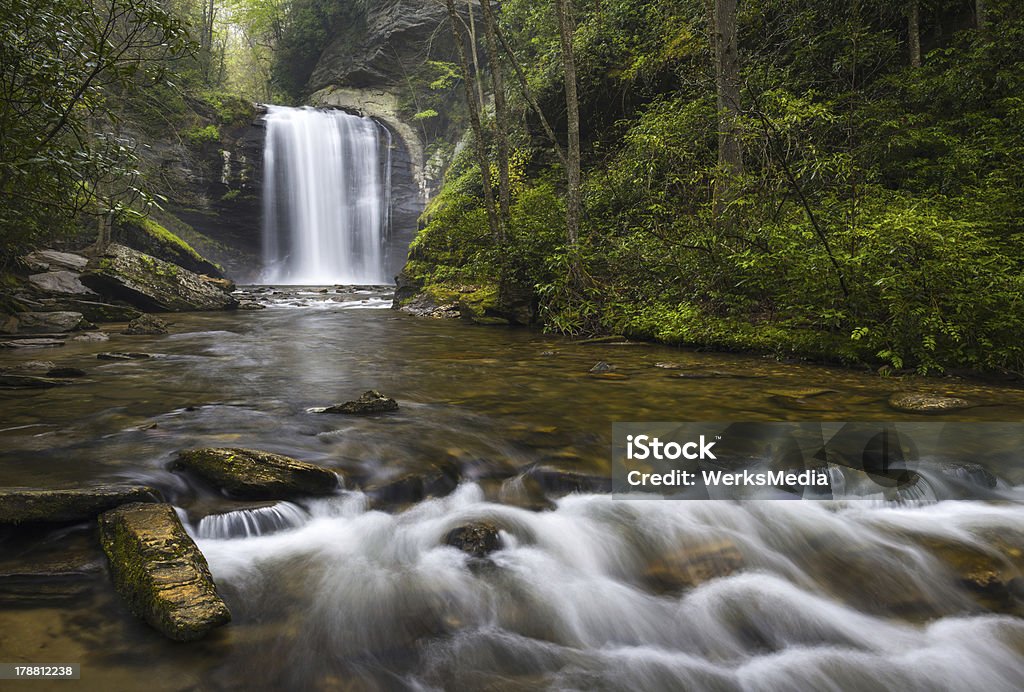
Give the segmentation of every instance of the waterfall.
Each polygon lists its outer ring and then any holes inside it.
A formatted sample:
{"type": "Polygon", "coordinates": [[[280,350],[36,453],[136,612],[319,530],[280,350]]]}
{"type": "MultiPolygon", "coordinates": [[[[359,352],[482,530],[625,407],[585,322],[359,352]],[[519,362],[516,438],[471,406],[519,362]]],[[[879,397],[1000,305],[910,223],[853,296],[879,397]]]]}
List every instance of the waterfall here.
{"type": "Polygon", "coordinates": [[[390,220],[390,132],[371,118],[355,116],[339,110],[269,106],[265,119],[264,178],[263,281],[273,284],[321,285],[328,284],[389,284],[386,274],[385,242],[390,220]]]}
{"type": "Polygon", "coordinates": [[[260,536],[299,527],[308,521],[308,515],[298,506],[289,502],[280,502],[273,505],[248,509],[244,509],[206,516],[201,519],[197,528],[198,537],[208,539],[224,539],[260,536]]]}

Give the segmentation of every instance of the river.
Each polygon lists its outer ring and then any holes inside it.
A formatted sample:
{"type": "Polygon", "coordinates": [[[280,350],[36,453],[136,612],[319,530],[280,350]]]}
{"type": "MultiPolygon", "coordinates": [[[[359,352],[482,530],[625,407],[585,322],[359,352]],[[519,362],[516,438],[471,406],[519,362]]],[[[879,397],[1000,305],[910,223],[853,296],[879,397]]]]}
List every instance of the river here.
{"type": "MultiPolygon", "coordinates": [[[[1019,463],[990,468],[999,486],[958,500],[916,503],[626,501],[597,490],[608,474],[613,421],[895,420],[885,399],[908,382],[847,370],[641,344],[582,344],[537,332],[417,318],[388,310],[389,297],[375,289],[245,289],[270,305],[258,312],[170,314],[171,334],[71,343],[60,349],[0,353],[0,367],[40,358],[86,370],[86,377],[70,386],[36,391],[0,390],[0,486],[54,486],[119,481],[153,484],[175,504],[206,557],[234,621],[198,644],[172,644],[131,616],[114,593],[91,526],[0,536],[0,661],[80,662],[83,689],[526,690],[675,690],[1016,690],[1024,687],[1021,553],[1024,548],[1024,477],[1019,463]],[[166,468],[178,450],[202,446],[243,446],[277,452],[337,469],[350,487],[337,496],[256,510],[278,530],[260,536],[234,521],[202,522],[204,516],[252,505],[230,501],[166,468]],[[383,508],[360,489],[440,467],[457,468],[462,482],[450,495],[383,508]],[[478,519],[501,526],[504,547],[481,564],[440,542],[451,528],[478,519]],[[398,399],[401,409],[385,416],[337,417],[308,411],[355,397],[372,388],[398,399]],[[686,584],[687,557],[726,544],[737,550],[741,566],[686,584]],[[71,564],[75,578],[28,586],[11,577],[12,565],[71,564]],[[965,560],[999,573],[1008,593],[972,592],[958,571],[965,560]],[[590,492],[557,492],[558,473],[595,481],[590,492]],[[128,361],[96,360],[100,351],[148,351],[154,358],[128,361]],[[527,486],[524,469],[546,469],[546,482],[527,486]],[[588,372],[600,360],[616,366],[609,377],[588,372]]],[[[1024,421],[1024,390],[949,380],[921,380],[914,388],[965,396],[980,405],[955,414],[962,421],[1024,421]]]]}

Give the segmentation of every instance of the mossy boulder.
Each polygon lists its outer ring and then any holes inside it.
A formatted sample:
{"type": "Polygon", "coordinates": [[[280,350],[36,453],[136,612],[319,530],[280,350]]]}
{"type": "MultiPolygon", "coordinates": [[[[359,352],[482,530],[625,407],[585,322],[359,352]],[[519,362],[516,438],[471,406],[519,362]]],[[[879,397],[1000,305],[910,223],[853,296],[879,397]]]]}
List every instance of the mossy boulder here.
{"type": "Polygon", "coordinates": [[[119,219],[112,230],[113,240],[194,272],[217,277],[223,277],[220,267],[204,258],[185,240],[152,218],[119,219]]]}
{"type": "Polygon", "coordinates": [[[238,300],[219,287],[204,280],[197,274],[172,263],[161,260],[124,246],[113,244],[108,246],[104,253],[92,259],[81,279],[83,283],[104,296],[124,301],[145,311],[156,312],[224,310],[237,308],[238,300]]]}
{"type": "Polygon", "coordinates": [[[329,495],[335,492],[340,484],[336,473],[329,469],[281,455],[258,450],[239,448],[202,448],[181,452],[172,464],[172,468],[188,470],[232,496],[255,499],[282,499],[301,496],[329,495]]]}
{"type": "Polygon", "coordinates": [[[99,518],[100,537],[103,548],[109,560],[111,572],[117,591],[125,600],[133,613],[171,639],[179,641],[199,640],[212,629],[231,621],[230,611],[219,595],[205,558],[183,528],[173,507],[168,504],[129,504],[102,514],[99,518]]]}
{"type": "Polygon", "coordinates": [[[71,523],[89,520],[106,511],[127,503],[160,502],[162,498],[157,490],[144,486],[103,485],[89,488],[57,489],[14,488],[0,488],[0,524],[43,523],[71,523]]]}
{"type": "Polygon", "coordinates": [[[368,390],[361,395],[359,399],[324,408],[319,412],[330,414],[364,415],[378,413],[395,411],[399,408],[398,403],[392,398],[386,396],[375,390],[368,390]]]}

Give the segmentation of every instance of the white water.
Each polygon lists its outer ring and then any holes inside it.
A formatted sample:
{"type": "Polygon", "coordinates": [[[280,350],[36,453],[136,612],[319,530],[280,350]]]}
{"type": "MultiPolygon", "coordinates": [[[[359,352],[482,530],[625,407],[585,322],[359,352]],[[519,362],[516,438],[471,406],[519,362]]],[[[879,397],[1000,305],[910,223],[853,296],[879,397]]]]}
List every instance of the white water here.
{"type": "Polygon", "coordinates": [[[390,284],[385,267],[385,244],[390,215],[390,133],[375,121],[336,110],[269,106],[265,119],[264,178],[263,281],[272,284],[316,285],[339,284],[390,284]]]}
{"type": "Polygon", "coordinates": [[[363,673],[377,661],[390,672],[395,689],[486,689],[635,690],[985,690],[992,692],[1024,689],[1024,619],[982,613],[957,583],[948,566],[925,547],[930,539],[951,540],[997,555],[993,537],[1024,533],[1024,516],[1018,506],[963,501],[908,508],[809,502],[629,502],[598,495],[573,495],[560,500],[555,511],[537,513],[485,502],[479,486],[468,484],[445,499],[426,501],[397,516],[368,510],[358,492],[310,504],[312,519],[299,529],[275,535],[231,541],[198,541],[218,582],[228,589],[236,624],[275,619],[292,635],[267,643],[295,672],[288,684],[311,684],[302,671],[327,668],[342,676],[352,660],[363,673]],[[683,592],[662,593],[646,584],[645,571],[657,556],[724,540],[735,542],[746,567],[683,592]],[[441,545],[443,536],[454,526],[481,519],[501,525],[505,544],[487,568],[474,567],[465,554],[441,545]],[[906,620],[894,615],[897,604],[910,603],[918,615],[906,620]],[[855,564],[856,576],[843,577],[855,564]]]}
{"type": "Polygon", "coordinates": [[[198,537],[209,539],[224,539],[252,537],[266,535],[302,526],[308,519],[308,515],[298,506],[289,502],[281,502],[271,505],[248,509],[244,509],[206,516],[201,519],[196,530],[198,537]]]}

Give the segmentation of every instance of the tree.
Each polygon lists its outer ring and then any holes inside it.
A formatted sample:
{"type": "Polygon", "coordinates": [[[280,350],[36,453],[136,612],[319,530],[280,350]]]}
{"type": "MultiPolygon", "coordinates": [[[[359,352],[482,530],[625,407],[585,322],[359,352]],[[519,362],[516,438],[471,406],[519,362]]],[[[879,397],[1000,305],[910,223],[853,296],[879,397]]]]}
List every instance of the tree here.
{"type": "MultiPolygon", "coordinates": [[[[497,31],[497,19],[489,0],[481,0],[484,18],[486,45],[494,92],[495,110],[495,136],[497,147],[499,182],[499,201],[500,221],[503,226],[507,226],[510,206],[510,183],[508,130],[509,122],[504,80],[504,71],[498,46],[497,31]]],[[[502,236],[506,235],[503,228],[502,236]]]]}
{"type": "Polygon", "coordinates": [[[721,210],[730,199],[735,178],[743,173],[743,160],[739,129],[741,111],[737,24],[737,0],[713,0],[713,36],[718,118],[718,152],[719,174],[716,178],[715,193],[716,209],[721,210]]]}
{"type": "Polygon", "coordinates": [[[922,63],[920,27],[920,4],[919,0],[909,0],[907,16],[909,58],[911,66],[916,68],[921,67],[922,63]]]}
{"type": "Polygon", "coordinates": [[[575,25],[571,0],[555,0],[559,31],[564,81],[567,122],[567,135],[568,143],[566,157],[567,195],[566,203],[567,219],[567,240],[570,247],[574,248],[578,245],[581,210],[581,163],[579,102],[573,41],[575,25]]]}
{"type": "Polygon", "coordinates": [[[503,240],[500,222],[495,206],[494,194],[490,176],[490,161],[487,155],[485,135],[481,117],[482,105],[474,94],[476,75],[471,71],[464,33],[460,28],[463,22],[455,7],[454,0],[445,0],[454,41],[458,52],[463,79],[464,90],[473,133],[476,156],[480,170],[486,210],[492,237],[497,243],[503,240]]]}

